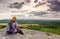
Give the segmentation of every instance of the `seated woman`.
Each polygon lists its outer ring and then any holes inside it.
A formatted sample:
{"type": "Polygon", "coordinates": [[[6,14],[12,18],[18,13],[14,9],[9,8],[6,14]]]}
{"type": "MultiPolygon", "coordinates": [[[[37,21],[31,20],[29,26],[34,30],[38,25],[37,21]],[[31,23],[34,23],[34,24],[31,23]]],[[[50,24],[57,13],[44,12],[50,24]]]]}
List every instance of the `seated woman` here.
{"type": "Polygon", "coordinates": [[[8,23],[7,30],[7,34],[18,33],[22,34],[23,35],[24,35],[22,31],[20,29],[19,31],[18,24],[16,21],[16,17],[14,16],[10,22],[8,23]]]}

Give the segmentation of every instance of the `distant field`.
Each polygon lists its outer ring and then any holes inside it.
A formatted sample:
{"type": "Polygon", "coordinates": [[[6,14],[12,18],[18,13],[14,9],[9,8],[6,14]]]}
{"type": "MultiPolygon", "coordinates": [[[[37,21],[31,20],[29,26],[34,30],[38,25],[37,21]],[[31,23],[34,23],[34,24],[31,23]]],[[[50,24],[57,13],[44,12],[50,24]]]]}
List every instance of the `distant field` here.
{"type": "Polygon", "coordinates": [[[59,34],[60,36],[60,24],[50,25],[39,25],[41,24],[34,26],[36,25],[30,25],[24,26],[23,23],[21,27],[20,25],[20,28],[24,28],[28,29],[41,31],[46,32],[57,34],[59,34]]]}
{"type": "MultiPolygon", "coordinates": [[[[20,28],[21,27],[32,26],[39,26],[39,24],[18,24],[20,28]]],[[[7,23],[0,23],[0,28],[4,27],[2,26],[7,26],[9,24],[7,23]]]]}
{"type": "MultiPolygon", "coordinates": [[[[29,29],[36,30],[44,32],[54,33],[55,34],[59,34],[60,36],[60,20],[17,20],[18,23],[20,28],[24,28],[29,29]]],[[[0,20],[0,29],[4,28],[8,25],[6,24],[11,20],[0,20]]]]}
{"type": "MultiPolygon", "coordinates": [[[[28,25],[35,26],[39,26],[39,24],[19,24],[19,26],[30,26],[28,25]]],[[[0,23],[0,25],[6,25],[7,27],[8,23],[0,23]]]]}
{"type": "Polygon", "coordinates": [[[7,25],[9,23],[0,23],[0,25],[7,25]]]}
{"type": "MultiPolygon", "coordinates": [[[[58,34],[60,35],[60,24],[51,25],[47,25],[37,24],[19,24],[20,29],[21,28],[24,28],[34,30],[42,31],[43,32],[47,32],[51,33],[58,34]]],[[[5,28],[7,25],[7,23],[0,23],[0,29],[5,28]]]]}

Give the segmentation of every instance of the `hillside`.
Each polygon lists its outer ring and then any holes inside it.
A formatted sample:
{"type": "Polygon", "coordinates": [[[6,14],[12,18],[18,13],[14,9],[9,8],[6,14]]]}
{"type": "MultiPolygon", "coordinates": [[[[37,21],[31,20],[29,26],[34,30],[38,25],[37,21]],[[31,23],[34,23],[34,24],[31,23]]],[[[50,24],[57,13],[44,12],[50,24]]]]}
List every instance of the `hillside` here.
{"type": "MultiPolygon", "coordinates": [[[[46,32],[41,32],[33,30],[25,29],[21,29],[25,35],[17,34],[19,33],[15,34],[7,35],[6,32],[6,28],[2,29],[0,29],[0,39],[48,39],[48,35],[47,37],[46,32]]],[[[60,35],[50,34],[50,39],[60,39],[60,35]]]]}

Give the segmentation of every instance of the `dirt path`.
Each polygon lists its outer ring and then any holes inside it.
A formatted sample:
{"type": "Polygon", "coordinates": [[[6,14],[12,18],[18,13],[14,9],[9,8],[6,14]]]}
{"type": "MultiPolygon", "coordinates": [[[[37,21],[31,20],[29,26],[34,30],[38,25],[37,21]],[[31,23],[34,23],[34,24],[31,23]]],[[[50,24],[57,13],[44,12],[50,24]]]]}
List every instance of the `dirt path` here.
{"type": "MultiPolygon", "coordinates": [[[[17,34],[7,35],[6,33],[6,29],[0,29],[0,39],[47,39],[47,36],[45,32],[40,32],[38,31],[25,29],[20,29],[23,31],[25,35],[22,35],[18,33],[17,34]]],[[[50,39],[60,39],[60,35],[51,34],[50,39]]]]}

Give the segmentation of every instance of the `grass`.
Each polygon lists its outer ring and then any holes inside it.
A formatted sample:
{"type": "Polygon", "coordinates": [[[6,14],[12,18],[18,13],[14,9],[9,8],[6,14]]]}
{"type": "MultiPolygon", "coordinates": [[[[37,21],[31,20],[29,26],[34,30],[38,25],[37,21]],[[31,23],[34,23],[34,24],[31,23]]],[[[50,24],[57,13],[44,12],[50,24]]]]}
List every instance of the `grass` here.
{"type": "Polygon", "coordinates": [[[5,25],[0,25],[0,29],[5,28],[7,26],[5,25]]]}
{"type": "MultiPolygon", "coordinates": [[[[32,26],[34,25],[29,25],[25,26],[22,24],[23,25],[18,27],[28,29],[35,30],[45,32],[47,32],[60,35],[60,26],[58,25],[39,25],[35,26],[37,25],[32,26]]],[[[7,26],[5,25],[0,25],[0,29],[5,28],[7,26]]]]}
{"type": "Polygon", "coordinates": [[[59,34],[60,36],[60,30],[56,29],[52,29],[46,28],[42,28],[40,31],[48,32],[56,34],[59,34]]]}
{"type": "Polygon", "coordinates": [[[22,27],[22,26],[19,28],[24,28],[34,30],[45,32],[47,32],[60,35],[60,27],[58,28],[54,26],[30,26],[22,27]]]}

